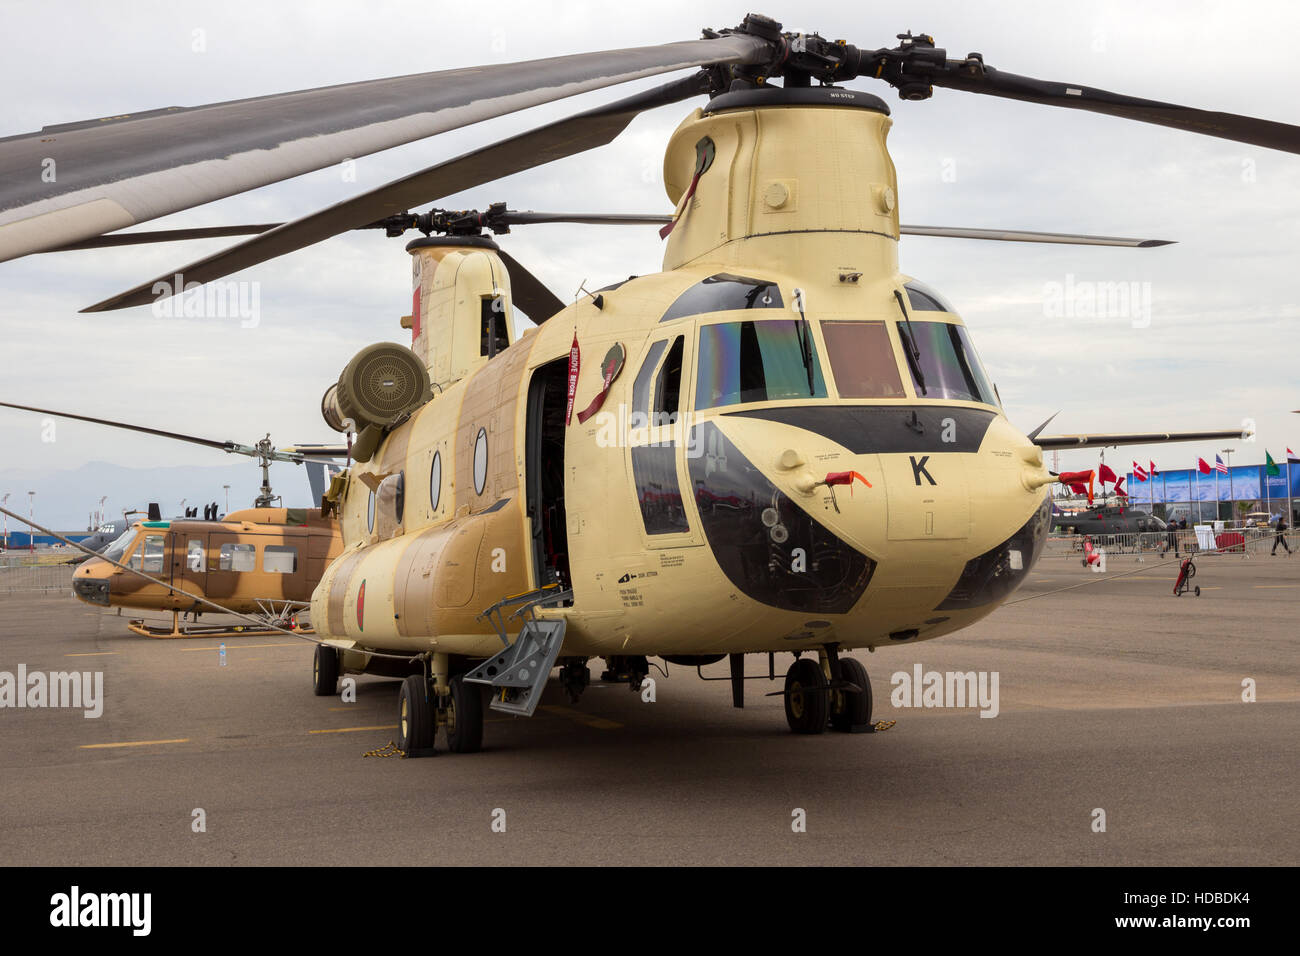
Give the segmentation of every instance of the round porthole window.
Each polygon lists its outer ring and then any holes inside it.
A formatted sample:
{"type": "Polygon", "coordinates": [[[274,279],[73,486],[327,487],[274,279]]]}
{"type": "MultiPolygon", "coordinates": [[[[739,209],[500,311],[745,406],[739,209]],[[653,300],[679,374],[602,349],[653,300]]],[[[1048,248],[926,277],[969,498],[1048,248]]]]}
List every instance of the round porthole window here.
{"type": "Polygon", "coordinates": [[[376,496],[374,491],[370,491],[367,509],[367,525],[368,533],[373,533],[375,524],[376,504],[376,496]]]}
{"type": "Polygon", "coordinates": [[[475,489],[477,494],[482,494],[486,484],[488,464],[488,441],[485,429],[480,428],[476,438],[473,467],[475,489]]]}
{"type": "Polygon", "coordinates": [[[440,452],[435,450],[431,466],[429,491],[431,510],[436,512],[439,506],[441,489],[442,467],[440,452]]]}

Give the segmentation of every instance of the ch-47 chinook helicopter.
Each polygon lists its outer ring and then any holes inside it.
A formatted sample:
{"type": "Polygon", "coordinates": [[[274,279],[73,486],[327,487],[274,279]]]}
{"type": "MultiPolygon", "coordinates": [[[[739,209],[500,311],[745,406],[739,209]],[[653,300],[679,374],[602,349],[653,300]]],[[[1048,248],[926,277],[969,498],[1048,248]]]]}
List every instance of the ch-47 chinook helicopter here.
{"type": "Polygon", "coordinates": [[[285,508],[269,484],[271,462],[301,463],[309,469],[315,498],[320,501],[329,460],[346,457],[346,447],[310,445],[276,449],[267,437],[250,446],[110,420],[0,401],[0,406],[149,434],[255,458],[262,470],[262,487],[252,507],[219,516],[217,504],[187,510],[182,517],[165,519],[156,505],[151,505],[147,519],[130,522],[98,555],[84,560],[72,577],[72,591],[78,599],[96,606],[172,613],[170,629],[151,625],[143,619],[128,621],[130,631],[149,637],[215,636],[229,629],[227,624],[198,624],[198,618],[212,607],[194,601],[194,595],[231,612],[255,615],[272,626],[298,625],[297,616],[306,606],[327,565],[343,551],[339,523],[316,508],[285,508]],[[182,625],[182,615],[193,619],[182,625]]]}
{"type": "MultiPolygon", "coordinates": [[[[427,750],[441,726],[453,752],[481,747],[485,686],[494,709],[531,714],[555,665],[571,694],[581,692],[594,656],[637,687],[652,655],[689,664],[731,658],[733,703],[743,703],[745,655],[794,652],[783,692],[790,729],[803,734],[871,728],[871,690],[863,664],[844,652],[933,639],[971,624],[995,610],[1034,566],[1050,521],[1043,449],[1236,437],[1241,429],[1175,434],[1026,435],[1009,423],[959,316],[938,294],[898,272],[900,233],[1140,246],[1143,240],[900,226],[886,103],[838,84],[862,75],[887,81],[907,100],[927,99],[935,86],[1108,114],[1297,153],[1300,128],[998,72],[975,54],[953,60],[927,36],[904,35],[896,48],[865,50],[751,15],[737,29],[707,32],[702,41],[372,82],[144,116],[66,134],[87,165],[78,194],[60,192],[0,218],[0,254],[248,231],[256,236],[92,307],[92,311],[142,304],[354,228],[439,227],[486,216],[405,213],[411,207],[609,142],[641,111],[703,94],[712,97],[672,134],[663,166],[672,213],[662,271],[605,287],[566,307],[490,239],[462,228],[408,244],[413,270],[412,346],[374,345],[355,357],[321,402],[327,423],[355,435],[354,464],[326,493],[325,508],[340,517],[344,546],[313,594],[316,693],[333,694],[340,671],[401,675],[399,747],[427,750]],[[541,101],[696,64],[700,73],[482,148],[286,224],[99,236],[107,230],[541,101]],[[122,145],[169,133],[167,159],[123,159],[122,145]],[[516,306],[541,325],[514,335],[516,306]]],[[[555,215],[543,220],[605,221],[606,217],[555,215]]]]}

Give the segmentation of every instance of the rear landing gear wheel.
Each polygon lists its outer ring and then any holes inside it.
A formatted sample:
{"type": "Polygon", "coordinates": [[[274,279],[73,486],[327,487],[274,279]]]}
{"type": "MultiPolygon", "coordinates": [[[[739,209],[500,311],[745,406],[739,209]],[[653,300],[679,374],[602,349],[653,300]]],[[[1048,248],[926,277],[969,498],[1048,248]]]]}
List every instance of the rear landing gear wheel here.
{"type": "Polygon", "coordinates": [[[839,661],[840,669],[839,678],[863,688],[861,692],[843,688],[834,694],[835,704],[831,709],[830,725],[833,730],[844,732],[863,731],[870,725],[873,705],[872,692],[867,673],[862,663],[853,657],[841,657],[839,661]]]}
{"type": "Polygon", "coordinates": [[[315,649],[314,664],[314,696],[332,696],[336,693],[339,674],[339,653],[335,648],[324,644],[317,644],[315,649]]]}
{"type": "Polygon", "coordinates": [[[455,676],[449,682],[450,693],[446,697],[445,727],[448,750],[457,753],[477,753],[482,746],[484,719],[483,685],[465,682],[462,676],[455,676]]]}
{"type": "Polygon", "coordinates": [[[829,697],[826,678],[818,661],[810,658],[799,658],[792,664],[786,675],[784,696],[786,717],[792,732],[802,734],[819,734],[824,732],[828,723],[829,697]]]}
{"type": "Polygon", "coordinates": [[[406,676],[399,695],[399,718],[397,747],[409,756],[426,756],[433,750],[435,727],[427,680],[422,674],[406,676]]]}

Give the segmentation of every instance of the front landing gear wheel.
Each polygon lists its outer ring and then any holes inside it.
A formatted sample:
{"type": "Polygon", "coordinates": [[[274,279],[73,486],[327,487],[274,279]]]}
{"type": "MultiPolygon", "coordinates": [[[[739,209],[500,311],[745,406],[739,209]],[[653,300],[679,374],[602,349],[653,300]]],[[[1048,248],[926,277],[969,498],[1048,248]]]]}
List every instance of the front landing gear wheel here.
{"type": "Polygon", "coordinates": [[[450,692],[446,698],[445,726],[448,750],[457,753],[474,753],[481,749],[483,736],[484,706],[482,684],[466,683],[461,675],[451,678],[449,685],[450,692]]]}
{"type": "Polygon", "coordinates": [[[834,694],[835,705],[831,707],[830,725],[833,730],[844,732],[864,732],[870,727],[873,703],[871,688],[866,670],[861,662],[852,657],[841,657],[839,661],[840,669],[839,678],[862,688],[861,693],[844,687],[834,694]]]}
{"type": "Polygon", "coordinates": [[[335,648],[324,644],[317,644],[315,649],[313,678],[315,696],[332,696],[336,693],[339,674],[339,653],[335,648]]]}
{"type": "Polygon", "coordinates": [[[407,676],[403,682],[399,697],[399,718],[397,747],[409,756],[430,756],[433,751],[435,727],[427,680],[420,674],[407,676]]]}
{"type": "Polygon", "coordinates": [[[818,662],[810,658],[799,658],[792,664],[786,675],[784,696],[786,717],[792,732],[803,734],[819,734],[825,731],[828,719],[829,699],[826,679],[818,662]]]}

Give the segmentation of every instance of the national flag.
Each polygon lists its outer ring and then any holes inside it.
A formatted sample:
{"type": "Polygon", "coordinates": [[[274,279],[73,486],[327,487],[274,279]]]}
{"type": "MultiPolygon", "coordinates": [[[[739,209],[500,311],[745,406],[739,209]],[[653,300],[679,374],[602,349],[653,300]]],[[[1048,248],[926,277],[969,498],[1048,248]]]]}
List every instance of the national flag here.
{"type": "Polygon", "coordinates": [[[1270,452],[1269,454],[1266,449],[1266,474],[1269,476],[1280,476],[1281,472],[1277,464],[1272,458],[1270,452]]]}
{"type": "Polygon", "coordinates": [[[1077,493],[1081,494],[1086,493],[1088,498],[1088,504],[1092,505],[1094,498],[1094,471],[1065,472],[1058,475],[1058,482],[1068,486],[1077,493]]]}
{"type": "Polygon", "coordinates": [[[1133,463],[1133,474],[1140,482],[1144,482],[1148,480],[1148,475],[1135,460],[1133,463]]]}
{"type": "Polygon", "coordinates": [[[1149,474],[1152,478],[1158,475],[1157,467],[1155,465],[1153,461],[1149,461],[1149,474]]]}
{"type": "Polygon", "coordinates": [[[1117,479],[1115,487],[1115,493],[1119,496],[1128,497],[1127,492],[1121,487],[1125,478],[1121,477],[1117,479]]]}
{"type": "Polygon", "coordinates": [[[1216,454],[1215,472],[1216,471],[1223,474],[1228,474],[1228,469],[1220,456],[1216,454]]]}
{"type": "Polygon", "coordinates": [[[1296,463],[1300,464],[1300,456],[1298,456],[1288,447],[1286,450],[1288,464],[1291,463],[1296,463]]]}
{"type": "Polygon", "coordinates": [[[1198,469],[1200,473],[1208,475],[1212,472],[1211,466],[1202,458],[1198,458],[1198,469]]]}
{"type": "Polygon", "coordinates": [[[1110,467],[1103,463],[1100,463],[1097,474],[1104,486],[1107,482],[1114,483],[1116,480],[1116,475],[1110,467]]]}

